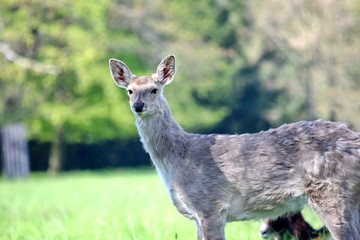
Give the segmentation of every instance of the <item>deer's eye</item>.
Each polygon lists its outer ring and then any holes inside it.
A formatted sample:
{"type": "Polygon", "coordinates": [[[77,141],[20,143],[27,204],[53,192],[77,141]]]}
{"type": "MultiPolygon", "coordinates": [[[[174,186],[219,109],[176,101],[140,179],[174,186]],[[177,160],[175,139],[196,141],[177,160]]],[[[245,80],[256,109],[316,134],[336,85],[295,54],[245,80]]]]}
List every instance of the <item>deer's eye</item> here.
{"type": "Polygon", "coordinates": [[[127,90],[128,94],[130,95],[134,92],[132,90],[127,90]]]}
{"type": "Polygon", "coordinates": [[[158,89],[152,89],[151,92],[152,94],[156,94],[158,91],[158,89]]]}

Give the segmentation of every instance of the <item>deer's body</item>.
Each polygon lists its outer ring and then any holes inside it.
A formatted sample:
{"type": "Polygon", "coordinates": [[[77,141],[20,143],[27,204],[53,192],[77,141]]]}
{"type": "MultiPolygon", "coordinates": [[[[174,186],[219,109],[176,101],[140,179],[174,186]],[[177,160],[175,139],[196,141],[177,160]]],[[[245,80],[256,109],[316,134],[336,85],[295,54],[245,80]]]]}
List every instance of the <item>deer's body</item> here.
{"type": "Polygon", "coordinates": [[[118,85],[128,90],[131,108],[135,114],[138,131],[145,149],[149,154],[169,193],[174,204],[180,213],[196,222],[198,229],[198,239],[225,239],[224,228],[226,222],[232,221],[279,217],[288,212],[297,212],[307,203],[314,209],[336,239],[353,240],[360,239],[359,229],[360,179],[360,134],[351,130],[344,124],[321,121],[288,124],[275,129],[254,134],[232,135],[203,135],[186,133],[173,119],[170,108],[162,94],[162,88],[173,80],[175,73],[175,58],[169,55],[160,64],[154,77],[134,77],[124,63],[117,60],[109,60],[113,78],[118,85]]]}

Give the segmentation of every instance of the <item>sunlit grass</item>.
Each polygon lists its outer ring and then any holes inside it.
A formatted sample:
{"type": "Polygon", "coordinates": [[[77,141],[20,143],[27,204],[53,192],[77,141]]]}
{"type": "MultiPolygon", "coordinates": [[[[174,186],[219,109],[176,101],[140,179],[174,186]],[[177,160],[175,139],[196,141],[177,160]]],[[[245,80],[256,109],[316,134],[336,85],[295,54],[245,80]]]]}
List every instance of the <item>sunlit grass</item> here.
{"type": "MultiPolygon", "coordinates": [[[[196,228],[194,223],[181,216],[172,204],[164,187],[153,169],[142,169],[138,170],[122,170],[99,172],[82,172],[64,173],[57,177],[49,177],[44,174],[32,174],[28,181],[15,181],[9,182],[2,178],[0,182],[0,240],[11,239],[122,239],[150,240],[155,239],[177,239],[181,240],[196,239],[196,228]]],[[[227,239],[260,239],[258,233],[260,222],[239,222],[228,224],[226,228],[227,239]]],[[[317,227],[322,225],[308,209],[305,214],[307,219],[317,227]]]]}

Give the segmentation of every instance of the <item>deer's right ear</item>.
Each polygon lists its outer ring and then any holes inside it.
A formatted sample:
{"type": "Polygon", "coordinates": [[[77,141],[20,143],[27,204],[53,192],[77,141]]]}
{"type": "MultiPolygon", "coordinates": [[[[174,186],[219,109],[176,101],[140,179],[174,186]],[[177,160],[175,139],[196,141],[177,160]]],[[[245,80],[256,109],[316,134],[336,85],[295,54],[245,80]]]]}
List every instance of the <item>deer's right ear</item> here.
{"type": "Polygon", "coordinates": [[[130,81],[136,77],[136,76],[132,74],[130,70],[126,65],[125,63],[116,59],[111,59],[109,60],[110,72],[112,77],[116,84],[120,87],[125,88],[129,85],[130,81]]]}

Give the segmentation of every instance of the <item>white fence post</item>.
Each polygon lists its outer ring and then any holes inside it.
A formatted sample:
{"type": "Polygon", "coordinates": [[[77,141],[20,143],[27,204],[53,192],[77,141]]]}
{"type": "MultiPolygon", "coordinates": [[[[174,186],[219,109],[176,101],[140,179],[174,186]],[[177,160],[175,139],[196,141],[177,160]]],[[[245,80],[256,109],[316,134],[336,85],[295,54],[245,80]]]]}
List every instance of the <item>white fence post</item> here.
{"type": "Polygon", "coordinates": [[[30,170],[29,161],[29,156],[28,143],[26,137],[26,128],[24,124],[16,123],[14,124],[9,124],[4,126],[2,130],[2,144],[3,160],[4,172],[8,179],[23,178],[28,178],[30,170]]]}

